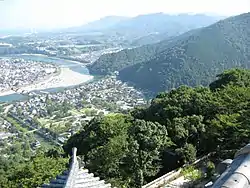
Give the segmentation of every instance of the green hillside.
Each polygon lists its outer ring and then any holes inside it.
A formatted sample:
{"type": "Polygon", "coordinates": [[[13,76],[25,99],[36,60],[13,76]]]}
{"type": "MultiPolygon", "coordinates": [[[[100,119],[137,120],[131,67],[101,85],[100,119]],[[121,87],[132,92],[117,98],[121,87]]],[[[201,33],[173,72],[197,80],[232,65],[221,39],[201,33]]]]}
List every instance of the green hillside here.
{"type": "Polygon", "coordinates": [[[167,49],[171,47],[178,41],[193,34],[194,33],[198,31],[196,30],[192,30],[180,36],[175,38],[171,38],[167,39],[155,44],[150,44],[135,48],[122,50],[116,53],[111,53],[102,55],[99,59],[88,67],[90,71],[91,74],[97,74],[104,75],[113,73],[115,71],[120,71],[125,68],[129,66],[142,63],[148,61],[157,54],[158,54],[167,49]]]}
{"type": "Polygon", "coordinates": [[[91,74],[97,74],[104,75],[113,73],[115,71],[119,71],[128,66],[135,65],[133,64],[139,63],[150,60],[150,59],[155,53],[155,49],[153,45],[147,45],[142,47],[131,49],[126,49],[121,51],[117,53],[111,53],[102,55],[99,59],[88,67],[91,74]]]}
{"type": "Polygon", "coordinates": [[[229,18],[218,22],[210,26],[204,28],[193,30],[177,37],[162,41],[159,43],[147,45],[132,49],[126,49],[116,53],[103,55],[93,64],[89,67],[91,74],[109,74],[115,71],[120,71],[120,80],[131,82],[141,88],[150,90],[155,92],[167,90],[183,85],[188,85],[192,86],[199,85],[206,85],[210,82],[215,79],[215,75],[228,68],[239,67],[248,68],[250,65],[250,36],[250,29],[249,25],[250,19],[250,13],[246,13],[238,16],[229,18]]]}
{"type": "MultiPolygon", "coordinates": [[[[104,54],[93,64],[89,66],[90,72],[93,74],[99,74],[103,75],[112,73],[115,71],[119,71],[128,66],[147,61],[151,59],[156,54],[161,52],[167,48],[169,43],[173,40],[174,37],[184,33],[191,30],[207,26],[218,21],[222,17],[212,17],[204,15],[191,15],[185,14],[173,16],[160,13],[154,14],[142,15],[129,19],[123,21],[117,24],[106,31],[107,34],[116,33],[115,35],[119,34],[124,37],[129,41],[133,47],[132,49],[125,49],[117,53],[104,54]]],[[[181,38],[186,35],[185,33],[181,38]]]]}
{"type": "Polygon", "coordinates": [[[237,67],[250,68],[250,29],[249,25],[250,21],[250,13],[248,13],[221,21],[208,27],[198,30],[191,35],[185,37],[181,36],[183,39],[178,40],[179,36],[173,44],[173,42],[163,51],[155,55],[155,57],[148,61],[125,68],[120,73],[120,78],[125,81],[133,82],[138,86],[144,89],[148,89],[152,91],[162,91],[177,87],[184,84],[185,85],[193,86],[198,85],[206,85],[213,80],[218,73],[228,68],[237,67]]]}

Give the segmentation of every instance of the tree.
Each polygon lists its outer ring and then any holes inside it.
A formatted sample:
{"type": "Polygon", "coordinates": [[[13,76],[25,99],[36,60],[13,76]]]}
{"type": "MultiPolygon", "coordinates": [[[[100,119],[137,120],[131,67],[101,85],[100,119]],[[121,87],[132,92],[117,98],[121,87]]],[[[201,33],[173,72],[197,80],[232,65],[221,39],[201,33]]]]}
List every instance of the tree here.
{"type": "Polygon", "coordinates": [[[211,83],[209,86],[212,90],[221,89],[229,85],[232,85],[242,87],[249,87],[250,85],[249,81],[250,79],[250,71],[246,69],[241,69],[237,68],[239,69],[232,69],[224,71],[222,74],[217,75],[217,80],[211,83]]]}
{"type": "Polygon", "coordinates": [[[70,110],[71,106],[66,100],[64,100],[61,106],[61,110],[63,114],[68,114],[66,113],[70,110]]]}
{"type": "Polygon", "coordinates": [[[140,187],[148,181],[145,180],[149,177],[155,176],[159,171],[161,167],[160,157],[162,151],[166,148],[171,146],[172,142],[168,136],[166,128],[158,123],[148,122],[141,120],[133,120],[133,126],[129,127],[128,134],[129,135],[128,142],[129,146],[128,147],[129,150],[126,157],[124,159],[124,165],[127,172],[134,182],[134,186],[140,187]]]}
{"type": "Polygon", "coordinates": [[[130,117],[121,114],[111,115],[102,117],[98,117],[94,118],[91,122],[84,127],[84,131],[82,131],[72,136],[64,146],[64,149],[67,154],[70,154],[72,147],[78,147],[78,155],[84,155],[86,163],[86,167],[92,171],[97,175],[117,185],[123,182],[126,184],[126,177],[123,172],[121,168],[122,159],[127,153],[127,136],[127,129],[131,126],[130,117]]]}
{"type": "Polygon", "coordinates": [[[191,144],[187,144],[187,142],[184,146],[175,150],[177,154],[181,161],[181,164],[185,164],[187,163],[194,162],[196,158],[196,151],[195,147],[191,144]]]}
{"type": "Polygon", "coordinates": [[[49,182],[52,178],[61,173],[62,173],[62,171],[66,169],[66,165],[68,160],[63,158],[54,158],[41,156],[37,156],[33,158],[32,158],[30,162],[26,162],[25,164],[18,165],[12,175],[8,178],[10,182],[11,182],[18,187],[22,186],[23,187],[36,187],[41,185],[46,182],[49,182]]]}
{"type": "Polygon", "coordinates": [[[64,146],[66,153],[70,153],[71,147],[77,147],[79,155],[84,155],[86,162],[86,167],[88,168],[99,176],[108,180],[116,185],[126,184],[129,183],[131,187],[140,186],[147,182],[147,178],[155,176],[159,171],[161,167],[161,154],[166,148],[171,146],[173,144],[167,135],[166,128],[158,123],[147,122],[143,120],[133,120],[133,118],[129,116],[118,114],[110,115],[103,117],[94,118],[89,124],[85,126],[85,130],[71,137],[64,146]]]}
{"type": "Polygon", "coordinates": [[[205,126],[203,123],[203,116],[200,116],[195,115],[191,116],[187,116],[180,118],[174,118],[171,124],[168,129],[171,134],[170,134],[172,139],[174,142],[178,147],[182,147],[188,143],[191,143],[198,146],[199,144],[200,137],[205,131],[205,126]]]}
{"type": "Polygon", "coordinates": [[[6,188],[13,187],[24,187],[31,188],[41,186],[43,183],[48,182],[57,175],[61,173],[66,167],[67,161],[68,163],[68,158],[58,157],[49,157],[45,155],[41,148],[40,150],[37,150],[37,154],[35,156],[24,159],[19,155],[11,155],[8,159],[0,156],[0,161],[1,165],[0,170],[0,187],[6,188]]]}

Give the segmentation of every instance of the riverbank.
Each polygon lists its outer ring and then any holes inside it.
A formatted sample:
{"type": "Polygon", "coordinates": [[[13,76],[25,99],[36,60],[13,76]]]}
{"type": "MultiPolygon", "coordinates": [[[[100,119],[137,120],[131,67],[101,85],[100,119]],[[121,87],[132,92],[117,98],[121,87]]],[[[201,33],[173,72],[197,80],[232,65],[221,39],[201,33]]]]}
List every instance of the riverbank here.
{"type": "MultiPolygon", "coordinates": [[[[53,76],[45,80],[28,86],[21,87],[20,86],[19,91],[28,92],[36,90],[43,90],[53,88],[63,87],[67,87],[79,85],[93,79],[93,76],[87,75],[82,74],[71,70],[72,69],[66,68],[60,68],[60,74],[58,75],[53,76]]],[[[0,96],[4,96],[9,95],[17,93],[16,92],[12,90],[10,90],[6,91],[0,92],[0,96]]]]}
{"type": "Polygon", "coordinates": [[[60,60],[59,61],[63,59],[63,60],[67,60],[68,62],[72,62],[72,63],[80,65],[85,65],[89,63],[86,63],[79,61],[71,59],[72,58],[63,57],[59,56],[61,57],[55,56],[50,56],[43,54],[32,54],[24,53],[19,55],[26,56],[35,56],[39,57],[52,58],[56,60],[60,60]]]}

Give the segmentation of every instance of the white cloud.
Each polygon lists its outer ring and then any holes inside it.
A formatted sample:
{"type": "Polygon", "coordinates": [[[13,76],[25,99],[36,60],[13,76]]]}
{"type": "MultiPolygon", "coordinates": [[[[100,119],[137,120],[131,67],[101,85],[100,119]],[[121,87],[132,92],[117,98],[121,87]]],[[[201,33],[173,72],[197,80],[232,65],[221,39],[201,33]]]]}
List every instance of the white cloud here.
{"type": "Polygon", "coordinates": [[[0,2],[0,27],[15,27],[19,26],[38,27],[60,27],[78,25],[106,16],[110,15],[135,16],[139,14],[143,14],[157,12],[164,12],[173,14],[176,13],[215,13],[221,15],[234,15],[250,11],[250,0],[176,0],[5,0],[0,2]]]}

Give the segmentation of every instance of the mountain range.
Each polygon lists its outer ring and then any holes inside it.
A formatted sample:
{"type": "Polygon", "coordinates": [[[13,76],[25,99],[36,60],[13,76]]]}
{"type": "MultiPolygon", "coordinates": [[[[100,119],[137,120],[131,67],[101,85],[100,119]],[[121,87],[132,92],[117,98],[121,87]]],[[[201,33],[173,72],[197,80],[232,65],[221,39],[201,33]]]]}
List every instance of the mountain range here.
{"type": "Polygon", "coordinates": [[[171,36],[176,36],[192,29],[207,26],[223,18],[222,17],[214,16],[209,16],[201,14],[192,15],[188,14],[170,15],[162,13],[156,13],[152,14],[141,15],[134,17],[130,17],[110,16],[102,18],[101,19],[84,25],[79,27],[70,28],[66,31],[75,32],[100,32],[106,35],[117,35],[121,36],[135,45],[140,45],[154,43],[171,36]]]}
{"type": "Polygon", "coordinates": [[[124,21],[130,18],[126,17],[114,16],[108,16],[103,18],[102,18],[98,20],[91,22],[88,23],[84,25],[70,28],[68,28],[68,31],[77,32],[94,32],[104,30],[109,28],[119,23],[120,22],[124,21]]]}
{"type": "Polygon", "coordinates": [[[89,68],[91,73],[98,74],[109,74],[115,71],[119,71],[119,78],[124,81],[132,83],[138,87],[147,90],[155,92],[163,91],[183,85],[195,86],[198,85],[206,85],[215,79],[216,75],[226,69],[237,67],[250,68],[250,13],[246,13],[241,15],[225,19],[217,22],[209,26],[189,31],[181,35],[167,39],[155,44],[147,45],[132,49],[123,50],[117,53],[103,55],[93,64],[89,68]]]}

